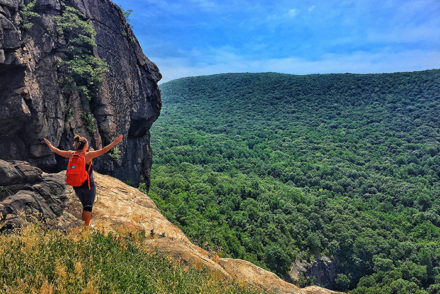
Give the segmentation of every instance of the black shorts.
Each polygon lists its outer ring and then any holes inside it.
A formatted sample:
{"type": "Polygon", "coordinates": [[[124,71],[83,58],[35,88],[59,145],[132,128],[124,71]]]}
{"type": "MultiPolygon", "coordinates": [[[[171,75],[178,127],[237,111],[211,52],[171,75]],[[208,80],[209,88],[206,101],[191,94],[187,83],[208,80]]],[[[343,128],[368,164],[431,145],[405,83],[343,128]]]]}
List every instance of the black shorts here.
{"type": "Polygon", "coordinates": [[[74,187],[75,192],[80,201],[81,201],[83,208],[84,211],[92,211],[92,209],[95,199],[96,191],[96,187],[93,178],[91,175],[90,180],[90,190],[88,184],[88,180],[87,180],[79,187],[74,187]]]}

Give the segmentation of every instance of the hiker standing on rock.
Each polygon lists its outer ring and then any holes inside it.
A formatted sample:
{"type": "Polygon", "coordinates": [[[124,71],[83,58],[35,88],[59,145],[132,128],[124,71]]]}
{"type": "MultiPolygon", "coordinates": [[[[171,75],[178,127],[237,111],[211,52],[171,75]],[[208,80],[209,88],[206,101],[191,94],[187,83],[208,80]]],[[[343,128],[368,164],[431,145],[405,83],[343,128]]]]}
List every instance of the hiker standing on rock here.
{"type": "Polygon", "coordinates": [[[85,226],[89,226],[92,215],[92,208],[95,200],[96,188],[93,176],[92,160],[108,152],[116,145],[122,141],[123,136],[121,135],[113,140],[114,141],[105,147],[95,151],[87,151],[89,147],[87,139],[78,135],[75,135],[73,145],[76,151],[68,151],[60,150],[55,147],[46,139],[44,139],[45,142],[51,150],[62,157],[69,158],[69,162],[66,173],[66,183],[74,187],[75,192],[82,204],[83,208],[82,216],[85,226]]]}

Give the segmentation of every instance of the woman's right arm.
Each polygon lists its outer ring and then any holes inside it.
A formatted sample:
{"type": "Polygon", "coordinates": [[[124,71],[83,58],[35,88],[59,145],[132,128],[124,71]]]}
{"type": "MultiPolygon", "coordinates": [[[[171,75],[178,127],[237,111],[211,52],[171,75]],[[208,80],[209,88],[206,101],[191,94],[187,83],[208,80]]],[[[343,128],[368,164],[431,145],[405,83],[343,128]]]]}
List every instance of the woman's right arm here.
{"type": "Polygon", "coordinates": [[[68,151],[60,150],[55,147],[45,138],[44,137],[44,141],[52,151],[61,156],[66,158],[70,158],[72,156],[73,152],[74,151],[68,151]]]}

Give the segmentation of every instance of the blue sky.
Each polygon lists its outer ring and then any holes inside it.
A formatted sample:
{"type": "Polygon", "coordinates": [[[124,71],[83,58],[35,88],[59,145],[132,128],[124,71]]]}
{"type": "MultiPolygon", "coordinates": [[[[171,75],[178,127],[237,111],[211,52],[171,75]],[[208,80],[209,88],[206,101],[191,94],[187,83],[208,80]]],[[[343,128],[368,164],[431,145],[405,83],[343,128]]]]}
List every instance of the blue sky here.
{"type": "Polygon", "coordinates": [[[440,0],[325,0],[255,1],[239,0],[176,0],[172,1],[150,0],[112,0],[125,10],[132,10],[129,20],[146,56],[158,65],[163,76],[162,82],[182,77],[230,72],[276,72],[296,74],[325,73],[371,73],[409,71],[440,68],[440,0]]]}

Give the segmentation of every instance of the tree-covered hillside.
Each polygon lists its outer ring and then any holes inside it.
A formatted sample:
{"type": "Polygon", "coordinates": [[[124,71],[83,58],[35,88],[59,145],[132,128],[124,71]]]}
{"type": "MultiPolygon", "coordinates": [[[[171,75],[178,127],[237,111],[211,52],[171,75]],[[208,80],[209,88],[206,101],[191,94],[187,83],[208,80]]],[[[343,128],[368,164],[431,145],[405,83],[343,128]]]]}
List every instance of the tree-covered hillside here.
{"type": "Polygon", "coordinates": [[[440,70],[407,73],[355,75],[351,74],[297,76],[272,73],[252,74],[227,74],[179,79],[162,85],[163,110],[161,116],[153,126],[151,138],[154,155],[150,195],[169,219],[182,228],[193,241],[208,249],[215,250],[224,255],[249,260],[286,278],[291,265],[297,259],[312,259],[318,255],[326,255],[338,263],[338,274],[334,282],[326,286],[341,290],[356,289],[351,293],[440,293],[440,70]]]}

